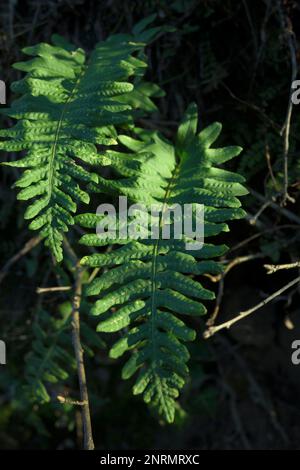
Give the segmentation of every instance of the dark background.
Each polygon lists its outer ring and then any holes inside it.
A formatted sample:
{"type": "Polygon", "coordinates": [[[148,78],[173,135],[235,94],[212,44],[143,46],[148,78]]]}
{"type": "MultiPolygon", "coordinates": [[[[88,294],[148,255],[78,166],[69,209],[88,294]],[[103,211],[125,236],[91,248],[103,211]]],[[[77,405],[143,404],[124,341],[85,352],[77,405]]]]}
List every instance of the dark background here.
{"type": "MultiPolygon", "coordinates": [[[[242,200],[248,213],[248,220],[231,223],[231,233],[224,236],[224,241],[232,248],[224,261],[242,257],[250,257],[232,268],[225,278],[223,294],[219,283],[211,283],[220,301],[219,323],[256,304],[297,275],[297,269],[267,275],[263,264],[296,261],[299,257],[299,222],[281,212],[283,181],[283,138],[280,132],[286,117],[291,79],[291,54],[287,35],[294,33],[293,51],[298,65],[299,53],[298,47],[300,7],[297,1],[253,0],[164,0],[42,1],[1,1],[0,14],[0,76],[8,85],[21,76],[10,65],[22,59],[22,47],[44,41],[49,43],[51,34],[58,33],[88,51],[99,41],[113,33],[129,32],[136,22],[152,13],[157,13],[156,24],[173,26],[177,31],[162,34],[146,49],[150,65],[147,78],[163,87],[167,95],[157,100],[159,111],[146,121],[147,127],[156,128],[171,139],[184,110],[191,101],[197,101],[201,127],[217,120],[223,122],[223,133],[219,143],[242,145],[244,152],[231,166],[246,177],[248,186],[263,196],[266,203],[251,194],[242,200]],[[268,204],[272,197],[276,203],[275,209],[268,204]],[[282,26],[282,17],[290,32],[282,26]]],[[[108,360],[106,350],[101,350],[87,361],[95,444],[98,449],[170,448],[219,449],[298,449],[300,440],[300,368],[291,364],[291,342],[300,338],[299,291],[294,287],[231,329],[205,341],[200,336],[205,324],[194,325],[199,331],[198,339],[191,347],[191,380],[184,389],[175,422],[172,426],[161,423],[138,398],[132,396],[130,383],[120,381],[121,362],[108,360]]],[[[60,405],[55,398],[57,390],[52,391],[53,401],[42,405],[25,398],[23,392],[25,363],[33,342],[32,325],[40,308],[55,316],[59,307],[66,299],[63,294],[41,296],[36,293],[37,286],[54,285],[61,272],[53,270],[47,249],[39,244],[8,270],[0,285],[0,338],[6,341],[8,351],[7,366],[0,366],[0,448],[74,449],[81,445],[80,411],[72,405],[60,405]]],[[[0,268],[33,237],[23,220],[24,207],[16,201],[16,193],[11,187],[19,171],[2,168],[0,175],[0,268]]],[[[296,202],[285,205],[290,214],[299,215],[299,190],[300,180],[299,147],[300,123],[298,109],[295,105],[291,119],[289,162],[289,192],[296,202]]],[[[65,386],[73,397],[77,393],[76,376],[65,386]]],[[[207,312],[212,313],[215,305],[209,304],[207,312]]],[[[2,119],[2,127],[12,124],[2,119]]],[[[75,246],[76,232],[71,231],[75,246]]],[[[8,105],[13,98],[8,91],[8,105]]],[[[3,159],[15,158],[4,154],[3,159]]]]}

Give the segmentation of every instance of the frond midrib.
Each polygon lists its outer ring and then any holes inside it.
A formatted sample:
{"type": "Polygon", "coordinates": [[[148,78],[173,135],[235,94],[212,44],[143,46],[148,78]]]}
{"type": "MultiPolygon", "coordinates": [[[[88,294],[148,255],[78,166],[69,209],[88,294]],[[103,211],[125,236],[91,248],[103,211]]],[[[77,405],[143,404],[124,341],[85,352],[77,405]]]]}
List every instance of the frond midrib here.
{"type": "Polygon", "coordinates": [[[175,157],[175,167],[171,178],[166,189],[161,212],[160,210],[159,223],[159,236],[153,248],[152,262],[151,275],[151,318],[151,342],[154,361],[156,357],[157,346],[156,348],[156,337],[155,333],[156,325],[157,311],[156,304],[155,300],[157,291],[157,267],[158,253],[160,245],[162,229],[163,225],[163,220],[162,215],[167,205],[173,189],[176,183],[180,170],[180,162],[175,157]]]}
{"type": "Polygon", "coordinates": [[[63,119],[68,106],[71,100],[75,94],[76,90],[84,73],[87,68],[84,64],[81,71],[78,77],[71,92],[66,101],[63,107],[60,118],[57,125],[54,142],[52,146],[51,156],[49,162],[49,180],[48,189],[49,203],[51,202],[53,189],[54,187],[53,183],[55,164],[56,155],[60,132],[62,128],[63,119]]]}

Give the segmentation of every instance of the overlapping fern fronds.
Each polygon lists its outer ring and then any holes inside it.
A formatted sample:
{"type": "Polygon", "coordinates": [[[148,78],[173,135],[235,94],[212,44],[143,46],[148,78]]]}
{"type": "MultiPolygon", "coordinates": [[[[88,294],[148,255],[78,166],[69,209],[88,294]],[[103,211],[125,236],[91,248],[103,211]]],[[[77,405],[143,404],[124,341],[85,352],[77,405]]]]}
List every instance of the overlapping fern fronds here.
{"type": "Polygon", "coordinates": [[[14,185],[20,189],[18,200],[32,200],[25,213],[25,219],[32,220],[29,227],[34,230],[39,230],[58,261],[62,260],[62,242],[63,234],[74,221],[73,215],[79,202],[89,203],[89,195],[83,188],[87,182],[97,182],[97,174],[93,171],[86,169],[85,165],[104,165],[109,162],[98,150],[97,145],[106,146],[117,144],[115,126],[130,122],[132,117],[132,108],[138,106],[149,111],[151,107],[151,96],[160,93],[158,87],[146,84],[141,81],[146,65],[143,52],[145,42],[153,38],[159,28],[144,29],[153,17],[136,25],[132,35],[115,35],[98,44],[87,60],[84,51],[71,45],[58,36],[53,36],[53,44],[42,43],[32,47],[26,47],[22,52],[34,58],[26,62],[15,63],[14,67],[26,73],[24,78],[12,84],[12,90],[22,96],[13,102],[12,107],[1,111],[10,117],[18,120],[17,124],[9,130],[0,130],[0,149],[13,152],[26,151],[26,156],[19,160],[5,163],[7,165],[26,169],[21,177],[14,185]],[[136,90],[128,79],[136,74],[136,90]]]}
{"type": "MultiPolygon", "coordinates": [[[[83,244],[101,247],[109,244],[116,245],[112,252],[95,254],[84,257],[81,262],[85,266],[106,267],[107,271],[94,279],[87,289],[87,295],[99,296],[92,308],[92,314],[99,316],[100,320],[97,330],[103,332],[115,332],[125,328],[123,335],[114,345],[109,353],[112,358],[118,358],[129,350],[132,354],[123,367],[122,376],[126,379],[139,372],[133,390],[134,394],[143,394],[145,402],[151,403],[168,422],[174,421],[175,400],[184,384],[188,373],[187,363],[189,358],[188,350],[184,343],[195,338],[196,333],[186,325],[181,316],[200,316],[207,312],[201,300],[214,299],[214,294],[202,286],[200,282],[192,277],[221,271],[220,265],[212,259],[224,253],[228,247],[205,242],[202,249],[189,250],[184,239],[162,239],[161,230],[158,239],[114,239],[110,233],[84,235],[81,240],[83,244]]],[[[221,125],[215,122],[197,135],[197,108],[191,104],[178,131],[175,146],[155,132],[139,131],[136,139],[126,136],[119,136],[119,141],[129,149],[131,153],[108,151],[111,164],[119,176],[111,181],[101,177],[96,184],[91,184],[90,189],[99,192],[125,195],[132,201],[145,204],[148,208],[153,204],[166,205],[196,203],[205,205],[204,224],[205,237],[211,237],[229,229],[225,221],[243,217],[244,213],[237,197],[247,193],[242,184],[244,177],[217,167],[240,153],[241,147],[210,148],[221,132],[221,125]]],[[[94,228],[102,217],[95,214],[78,215],[78,222],[86,227],[94,228]]],[[[160,230],[164,223],[160,218],[160,230]]]]}

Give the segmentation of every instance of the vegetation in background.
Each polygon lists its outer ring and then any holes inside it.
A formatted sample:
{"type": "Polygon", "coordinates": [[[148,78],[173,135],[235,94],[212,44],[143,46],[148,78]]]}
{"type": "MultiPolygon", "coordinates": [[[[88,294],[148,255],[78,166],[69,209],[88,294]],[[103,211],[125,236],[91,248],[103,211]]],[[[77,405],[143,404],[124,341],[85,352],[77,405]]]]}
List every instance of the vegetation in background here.
{"type": "MultiPolygon", "coordinates": [[[[0,197],[2,239],[0,248],[3,268],[0,274],[1,339],[7,341],[8,365],[1,368],[0,383],[1,390],[0,439],[2,448],[73,448],[81,446],[82,430],[78,390],[70,331],[74,284],[78,274],[73,251],[78,259],[95,249],[78,245],[79,238],[91,245],[84,223],[72,225],[75,210],[82,214],[90,198],[89,212],[93,213],[100,199],[110,201],[115,195],[91,194],[85,184],[92,180],[91,189],[100,183],[90,155],[103,154],[107,146],[126,144],[132,153],[132,145],[145,146],[159,159],[161,141],[156,131],[166,140],[175,142],[176,130],[189,103],[197,102],[201,130],[217,120],[224,123],[218,147],[230,143],[245,148],[240,157],[225,164],[227,170],[240,173],[246,178],[249,196],[242,198],[247,214],[246,221],[232,222],[230,233],[217,235],[218,243],[230,245],[229,253],[221,255],[222,273],[206,271],[205,285],[216,292],[215,304],[204,301],[209,312],[206,319],[191,316],[189,327],[199,332],[198,341],[188,344],[181,357],[190,355],[190,377],[182,392],[180,406],[171,404],[176,423],[171,427],[158,420],[154,411],[148,412],[138,398],[131,397],[131,383],[119,381],[123,358],[114,361],[107,357],[107,350],[119,336],[94,333],[99,322],[89,315],[90,299],[84,299],[81,306],[81,324],[96,448],[142,447],[253,448],[261,447],[294,448],[298,445],[300,416],[295,397],[299,391],[299,375],[290,363],[290,343],[299,333],[299,320],[295,314],[299,304],[297,283],[274,298],[268,306],[208,340],[201,339],[201,333],[214,334],[214,328],[257,304],[295,279],[294,271],[281,269],[268,277],[264,264],[289,264],[299,260],[299,176],[297,107],[290,108],[290,80],[297,74],[299,6],[292,1],[200,1],[96,2],[79,0],[75,2],[10,2],[2,8],[2,77],[7,83],[14,83],[8,104],[12,103],[16,93],[25,94],[2,121],[2,137],[20,141],[8,150],[15,152],[33,145],[29,152],[45,151],[45,162],[49,163],[48,146],[54,136],[51,126],[56,120],[56,111],[76,80],[81,76],[78,94],[69,111],[71,125],[59,142],[61,163],[56,177],[59,183],[61,169],[69,184],[57,183],[50,199],[45,200],[45,175],[36,181],[26,179],[18,169],[2,167],[0,197]],[[153,35],[147,38],[146,54],[135,48],[136,61],[130,59],[131,47],[118,50],[127,66],[115,71],[119,89],[100,90],[99,104],[114,110],[119,122],[110,123],[106,115],[90,115],[84,123],[76,121],[77,109],[91,100],[89,94],[97,90],[86,88],[85,74],[94,74],[93,60],[84,66],[82,48],[93,59],[95,44],[117,33],[122,33],[122,41],[129,40],[128,33],[141,34],[133,25],[152,13],[157,15],[153,35]],[[10,66],[23,60],[21,49],[30,54],[41,53],[45,60],[53,51],[27,47],[40,42],[48,43],[54,33],[55,48],[65,47],[64,60],[68,60],[67,77],[61,77],[50,93],[52,105],[44,100],[40,77],[26,77],[10,66]],[[61,209],[41,224],[57,258],[61,260],[61,233],[70,225],[64,260],[59,264],[28,230],[23,220],[24,206],[16,202],[11,186],[16,180],[21,181],[21,199],[27,199],[34,183],[39,202],[32,205],[27,216],[35,217],[53,204],[67,208],[67,215],[61,209]],[[42,143],[34,121],[12,127],[14,117],[26,118],[23,106],[34,88],[36,106],[50,117],[42,143]],[[133,121],[138,129],[149,129],[141,143],[118,137],[121,133],[134,137],[133,121]],[[85,161],[76,167],[76,179],[69,163],[80,149],[85,161]],[[113,102],[120,92],[124,93],[118,105],[113,102]],[[64,35],[70,42],[66,43],[56,34],[64,35]],[[80,190],[77,184],[78,175],[83,184],[80,190]],[[145,61],[149,66],[145,76],[145,61]]],[[[117,152],[109,150],[101,163],[110,163],[98,174],[113,186],[117,173],[127,176],[118,166],[117,152]],[[104,161],[110,151],[116,162],[104,161]]],[[[118,267],[99,276],[97,268],[102,266],[105,255],[101,254],[94,273],[84,271],[82,285],[92,282],[90,293],[99,295],[99,280],[108,278],[118,267]]],[[[30,73],[35,71],[32,60],[17,67],[30,73]]],[[[11,153],[3,156],[10,165],[20,157],[11,153]]],[[[117,293],[106,296],[109,305],[117,300],[117,293]]],[[[139,164],[142,160],[137,151],[135,158],[139,164]]]]}

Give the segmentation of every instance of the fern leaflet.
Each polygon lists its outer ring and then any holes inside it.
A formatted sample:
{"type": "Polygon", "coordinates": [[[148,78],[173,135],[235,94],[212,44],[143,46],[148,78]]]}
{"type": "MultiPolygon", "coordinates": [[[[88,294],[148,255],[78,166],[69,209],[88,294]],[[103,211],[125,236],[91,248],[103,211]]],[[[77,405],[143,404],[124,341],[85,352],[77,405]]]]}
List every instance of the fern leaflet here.
{"type": "MultiPolygon", "coordinates": [[[[38,315],[32,326],[33,334],[32,349],[26,359],[25,376],[27,384],[25,388],[26,395],[31,398],[34,402],[42,403],[46,403],[50,401],[50,397],[48,389],[48,384],[62,384],[73,374],[76,369],[76,362],[73,356],[73,348],[70,336],[71,326],[71,315],[72,307],[70,302],[65,302],[59,306],[60,313],[57,318],[42,309],[38,310],[38,315]]],[[[81,330],[83,342],[83,347],[86,353],[93,357],[93,348],[104,348],[104,343],[96,332],[81,318],[81,330]]]]}

